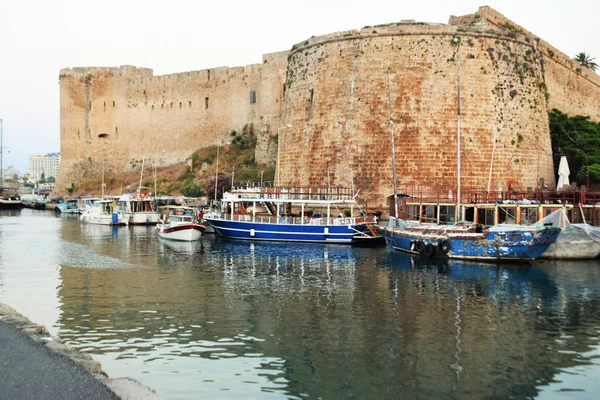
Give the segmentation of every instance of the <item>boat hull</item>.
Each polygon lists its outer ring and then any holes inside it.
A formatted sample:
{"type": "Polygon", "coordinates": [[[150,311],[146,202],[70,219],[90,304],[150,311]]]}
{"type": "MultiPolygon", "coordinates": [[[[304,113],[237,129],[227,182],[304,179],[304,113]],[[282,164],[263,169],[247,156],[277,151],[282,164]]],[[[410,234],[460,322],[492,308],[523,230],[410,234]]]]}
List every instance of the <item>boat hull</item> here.
{"type": "Polygon", "coordinates": [[[200,239],[205,229],[204,225],[196,224],[184,224],[172,227],[169,227],[165,225],[159,224],[156,228],[158,236],[164,239],[179,241],[194,241],[200,239]]]}
{"type": "Polygon", "coordinates": [[[0,200],[0,210],[3,209],[19,209],[23,208],[23,204],[21,200],[0,200]]]}
{"type": "Polygon", "coordinates": [[[358,232],[368,232],[368,228],[363,224],[351,225],[331,225],[289,224],[261,223],[208,218],[204,218],[213,228],[216,234],[223,237],[235,239],[262,241],[299,242],[325,243],[348,244],[356,244],[365,240],[370,240],[366,238],[368,237],[358,232]]]}
{"type": "Polygon", "coordinates": [[[432,237],[424,235],[419,235],[405,229],[384,228],[383,233],[387,242],[393,249],[410,253],[434,257],[443,257],[455,259],[492,261],[507,260],[532,260],[540,257],[556,239],[560,232],[560,228],[547,227],[539,229],[526,230],[491,231],[485,234],[453,235],[432,237]]]}

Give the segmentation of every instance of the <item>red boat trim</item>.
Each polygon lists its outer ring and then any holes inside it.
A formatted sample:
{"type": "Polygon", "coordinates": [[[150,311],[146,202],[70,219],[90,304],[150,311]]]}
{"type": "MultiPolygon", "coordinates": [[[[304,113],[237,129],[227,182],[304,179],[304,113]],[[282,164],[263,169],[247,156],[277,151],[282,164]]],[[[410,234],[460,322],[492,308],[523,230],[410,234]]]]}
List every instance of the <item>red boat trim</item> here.
{"type": "Polygon", "coordinates": [[[187,225],[180,225],[175,227],[167,228],[158,228],[161,233],[170,233],[183,230],[187,230],[192,229],[197,230],[201,232],[205,232],[205,226],[200,224],[189,224],[187,225]]]}

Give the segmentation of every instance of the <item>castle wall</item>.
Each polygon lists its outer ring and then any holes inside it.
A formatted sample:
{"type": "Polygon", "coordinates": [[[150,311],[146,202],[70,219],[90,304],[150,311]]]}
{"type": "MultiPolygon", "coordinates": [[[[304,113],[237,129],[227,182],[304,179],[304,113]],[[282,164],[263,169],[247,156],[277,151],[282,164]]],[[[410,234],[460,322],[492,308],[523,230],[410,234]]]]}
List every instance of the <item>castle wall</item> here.
{"type": "Polygon", "coordinates": [[[417,185],[429,193],[446,194],[457,185],[458,88],[459,60],[460,66],[461,185],[465,194],[471,188],[496,190],[536,188],[541,177],[550,188],[555,184],[547,111],[555,107],[569,114],[589,115],[600,121],[600,76],[579,67],[567,56],[487,6],[474,14],[450,18],[449,24],[399,23],[313,37],[292,47],[291,51],[263,55],[263,63],[235,68],[216,68],[154,77],[151,70],[127,66],[116,68],[78,68],[61,70],[61,150],[63,158],[56,186],[60,190],[87,177],[98,176],[102,168],[130,169],[139,167],[143,158],[164,165],[185,160],[194,150],[228,140],[232,131],[252,130],[258,134],[257,162],[272,162],[274,146],[278,146],[276,181],[277,185],[312,186],[351,186],[361,190],[360,200],[382,205],[393,190],[387,71],[389,62],[397,167],[400,192],[417,185]],[[460,37],[460,47],[451,40],[460,37]]]}
{"type": "Polygon", "coordinates": [[[100,175],[102,168],[124,170],[138,168],[144,160],[162,165],[184,161],[196,150],[229,140],[232,131],[241,132],[245,129],[266,130],[275,134],[278,130],[287,52],[264,55],[262,64],[233,68],[219,68],[153,77],[151,70],[126,66],[117,68],[87,68],[65,69],[61,71],[61,146],[63,153],[63,162],[56,186],[66,188],[82,179],[100,175]]]}
{"type": "Polygon", "coordinates": [[[467,29],[444,25],[397,24],[339,33],[310,39],[296,46],[290,54],[283,123],[291,128],[282,130],[281,165],[278,173],[282,185],[328,185],[353,186],[361,189],[362,200],[382,204],[393,191],[387,72],[388,61],[390,66],[396,158],[399,185],[420,185],[442,193],[456,187],[456,163],[458,60],[458,46],[451,41],[456,36],[460,36],[462,187],[504,189],[509,186],[535,187],[537,176],[554,183],[552,160],[544,154],[552,154],[539,57],[524,39],[476,28],[467,29]]]}

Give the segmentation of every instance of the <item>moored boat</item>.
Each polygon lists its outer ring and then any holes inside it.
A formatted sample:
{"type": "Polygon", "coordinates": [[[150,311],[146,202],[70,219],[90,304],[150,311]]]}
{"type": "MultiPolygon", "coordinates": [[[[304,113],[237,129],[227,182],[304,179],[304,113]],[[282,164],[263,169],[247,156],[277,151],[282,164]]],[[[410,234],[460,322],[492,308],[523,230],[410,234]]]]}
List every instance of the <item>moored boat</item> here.
{"type": "Polygon", "coordinates": [[[246,188],[238,188],[224,194],[222,202],[223,214],[204,215],[204,219],[213,227],[217,235],[228,238],[261,241],[307,242],[349,244],[373,244],[383,241],[383,237],[377,230],[375,217],[366,217],[356,202],[355,195],[350,189],[338,188],[286,188],[257,186],[246,188]],[[256,211],[263,209],[267,211],[260,214],[256,211]]]}
{"type": "Polygon", "coordinates": [[[592,226],[586,223],[570,223],[564,209],[562,208],[551,213],[539,222],[544,225],[549,224],[562,228],[561,232],[556,241],[542,254],[541,258],[548,259],[590,259],[597,258],[600,254],[600,228],[592,226]]]}
{"type": "Polygon", "coordinates": [[[78,204],[78,199],[68,199],[63,202],[59,204],[55,207],[55,212],[57,213],[68,214],[79,214],[80,210],[78,204]]]}
{"type": "Polygon", "coordinates": [[[82,215],[82,220],[87,223],[102,225],[129,225],[129,215],[124,215],[122,211],[118,206],[114,200],[98,200],[91,205],[87,206],[82,215]]]}
{"type": "Polygon", "coordinates": [[[17,191],[15,190],[4,188],[0,188],[0,209],[20,209],[24,206],[21,198],[17,191]]]}
{"type": "Polygon", "coordinates": [[[194,214],[194,209],[190,207],[180,206],[166,206],[161,208],[161,218],[156,226],[156,230],[159,237],[166,239],[180,241],[192,241],[199,240],[205,230],[205,226],[196,222],[194,214]]]}
{"type": "Polygon", "coordinates": [[[384,227],[382,231],[388,244],[395,250],[432,257],[443,257],[457,259],[490,261],[531,260],[540,257],[557,238],[561,230],[557,227],[536,225],[529,226],[509,224],[500,224],[490,227],[469,223],[462,223],[451,225],[439,225],[415,223],[401,221],[400,225],[384,227]]]}

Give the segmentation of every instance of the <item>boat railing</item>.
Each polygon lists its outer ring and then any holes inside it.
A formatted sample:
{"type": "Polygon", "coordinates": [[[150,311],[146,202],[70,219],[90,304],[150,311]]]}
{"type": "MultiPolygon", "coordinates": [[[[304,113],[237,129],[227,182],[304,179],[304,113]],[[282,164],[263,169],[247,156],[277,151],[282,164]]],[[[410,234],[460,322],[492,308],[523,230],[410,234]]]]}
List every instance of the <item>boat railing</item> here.
{"type": "Polygon", "coordinates": [[[255,216],[243,214],[234,214],[232,219],[231,214],[221,214],[223,215],[212,217],[214,218],[237,222],[250,222],[272,224],[303,225],[356,225],[364,223],[376,223],[376,217],[365,216],[353,217],[314,217],[282,216],[255,216]]]}
{"type": "Polygon", "coordinates": [[[324,201],[353,201],[356,195],[350,188],[336,187],[326,188],[328,187],[288,187],[266,186],[246,186],[242,187],[233,187],[232,193],[242,199],[280,200],[315,201],[321,200],[324,201]]]}

